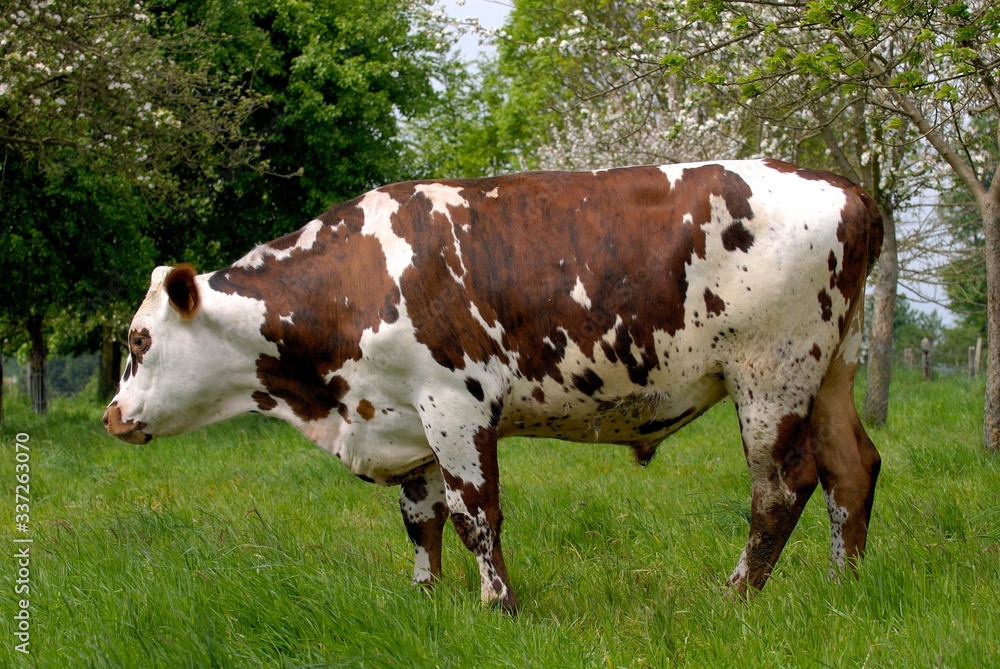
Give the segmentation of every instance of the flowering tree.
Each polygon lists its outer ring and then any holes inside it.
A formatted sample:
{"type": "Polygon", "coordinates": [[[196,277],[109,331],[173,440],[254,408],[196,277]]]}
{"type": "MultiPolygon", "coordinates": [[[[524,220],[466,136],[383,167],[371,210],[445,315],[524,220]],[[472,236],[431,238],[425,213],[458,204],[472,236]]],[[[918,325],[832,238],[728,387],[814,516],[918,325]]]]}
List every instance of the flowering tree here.
{"type": "Polygon", "coordinates": [[[3,0],[0,4],[0,148],[50,164],[63,159],[54,148],[72,148],[141,183],[161,188],[172,184],[171,170],[179,164],[196,169],[253,158],[252,140],[241,133],[242,122],[260,102],[238,78],[219,78],[209,62],[198,58],[209,38],[195,28],[171,34],[136,0],[31,0],[3,0]]]}
{"type": "Polygon", "coordinates": [[[34,0],[30,2],[5,0],[0,3],[0,208],[3,214],[1,234],[4,249],[0,269],[5,276],[0,307],[4,321],[18,323],[27,333],[33,409],[43,413],[46,407],[45,370],[47,324],[58,310],[76,309],[90,316],[134,299],[137,260],[148,258],[139,227],[145,210],[133,195],[141,190],[146,200],[176,198],[181,185],[177,170],[209,177],[216,166],[253,161],[255,143],[241,133],[241,123],[260,102],[236,79],[219,79],[209,64],[195,58],[208,39],[196,29],[176,33],[168,31],[140,3],[117,0],[34,0]]]}

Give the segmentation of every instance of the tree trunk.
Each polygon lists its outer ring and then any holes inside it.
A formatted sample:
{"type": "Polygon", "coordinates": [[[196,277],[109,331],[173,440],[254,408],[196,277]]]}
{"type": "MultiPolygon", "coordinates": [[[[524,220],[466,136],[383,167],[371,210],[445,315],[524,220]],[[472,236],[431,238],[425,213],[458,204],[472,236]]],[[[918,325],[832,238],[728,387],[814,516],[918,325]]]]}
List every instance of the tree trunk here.
{"type": "Polygon", "coordinates": [[[1000,452],[1000,188],[996,182],[1000,179],[999,174],[994,176],[994,184],[984,197],[982,207],[986,255],[987,301],[987,359],[985,405],[984,444],[987,451],[1000,452]]]}
{"type": "Polygon", "coordinates": [[[114,336],[114,329],[110,326],[105,326],[102,331],[102,342],[99,373],[97,393],[99,402],[106,403],[112,398],[117,391],[121,365],[121,346],[114,336]]]}
{"type": "Polygon", "coordinates": [[[42,315],[34,314],[28,317],[27,327],[30,343],[28,366],[28,390],[31,401],[32,411],[39,415],[47,413],[47,395],[46,372],[47,346],[42,332],[43,320],[42,315]]]}
{"type": "Polygon", "coordinates": [[[878,273],[874,293],[874,306],[869,344],[869,359],[867,368],[865,398],[862,409],[862,418],[869,424],[875,426],[885,425],[887,418],[893,355],[893,323],[898,277],[898,262],[894,216],[891,211],[883,211],[884,240],[878,263],[878,273]]]}
{"type": "Polygon", "coordinates": [[[0,424],[4,423],[4,412],[3,408],[4,392],[4,361],[2,343],[2,339],[0,339],[0,424]]]}

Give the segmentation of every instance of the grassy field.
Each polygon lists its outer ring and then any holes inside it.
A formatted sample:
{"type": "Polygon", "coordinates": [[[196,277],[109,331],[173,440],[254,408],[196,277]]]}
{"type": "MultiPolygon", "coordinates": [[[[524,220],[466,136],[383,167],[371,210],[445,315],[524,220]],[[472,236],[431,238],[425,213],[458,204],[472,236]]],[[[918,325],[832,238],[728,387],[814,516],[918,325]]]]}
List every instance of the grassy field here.
{"type": "Polygon", "coordinates": [[[516,619],[480,607],[476,562],[447,529],[443,583],[431,595],[408,586],[412,554],[397,511],[397,492],[360,481],[286,425],[252,416],[140,448],[115,442],[102,431],[100,407],[80,401],[57,401],[46,420],[31,416],[21,398],[8,404],[0,454],[4,504],[0,536],[5,556],[0,562],[0,666],[75,667],[983,667],[1000,666],[1000,461],[981,449],[983,384],[952,377],[926,384],[898,373],[888,427],[871,433],[884,458],[866,559],[860,578],[828,579],[828,522],[821,494],[814,494],[766,589],[748,603],[731,602],[721,587],[741,551],[748,529],[749,487],[733,406],[727,401],[665,443],[649,468],[638,468],[626,448],[511,439],[501,445],[504,551],[524,611],[516,619]],[[30,543],[30,655],[14,651],[19,599],[16,537],[30,543]],[[15,530],[15,439],[17,432],[30,434],[30,520],[27,534],[15,530]]]}

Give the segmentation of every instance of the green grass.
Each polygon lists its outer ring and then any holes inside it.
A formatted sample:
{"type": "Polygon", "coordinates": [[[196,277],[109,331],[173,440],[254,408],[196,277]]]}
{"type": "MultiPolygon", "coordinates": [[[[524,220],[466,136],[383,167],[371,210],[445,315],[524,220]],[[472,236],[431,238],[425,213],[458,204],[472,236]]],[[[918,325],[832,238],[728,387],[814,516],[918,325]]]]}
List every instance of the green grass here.
{"type": "Polygon", "coordinates": [[[516,619],[480,607],[476,563],[448,528],[443,581],[432,595],[408,585],[412,554],[398,514],[397,491],[363,483],[285,424],[251,416],[139,448],[118,443],[103,433],[100,408],[78,400],[56,402],[47,419],[33,417],[20,399],[8,404],[0,466],[4,504],[0,541],[7,557],[0,560],[0,666],[75,667],[732,667],[987,667],[1000,665],[1000,461],[981,449],[983,384],[951,377],[924,384],[900,371],[896,377],[889,426],[871,433],[884,459],[867,555],[859,578],[828,579],[828,522],[821,495],[813,496],[766,589],[748,603],[732,602],[722,587],[746,539],[750,489],[732,405],[724,403],[668,441],[648,468],[638,468],[626,448],[511,439],[500,446],[507,564],[524,610],[516,619]],[[13,615],[16,610],[13,509],[15,432],[31,435],[31,655],[14,652],[13,615]]]}

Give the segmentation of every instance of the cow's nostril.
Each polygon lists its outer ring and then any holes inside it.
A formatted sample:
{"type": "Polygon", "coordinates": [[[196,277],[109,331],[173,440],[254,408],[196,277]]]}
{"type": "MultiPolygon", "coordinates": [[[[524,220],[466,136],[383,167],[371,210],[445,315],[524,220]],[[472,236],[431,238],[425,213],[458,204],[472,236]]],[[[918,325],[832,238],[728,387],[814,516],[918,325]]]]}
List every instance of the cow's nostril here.
{"type": "Polygon", "coordinates": [[[103,420],[102,418],[103,425],[107,428],[109,424],[109,418],[110,410],[106,410],[104,414],[103,415],[103,420]]]}

